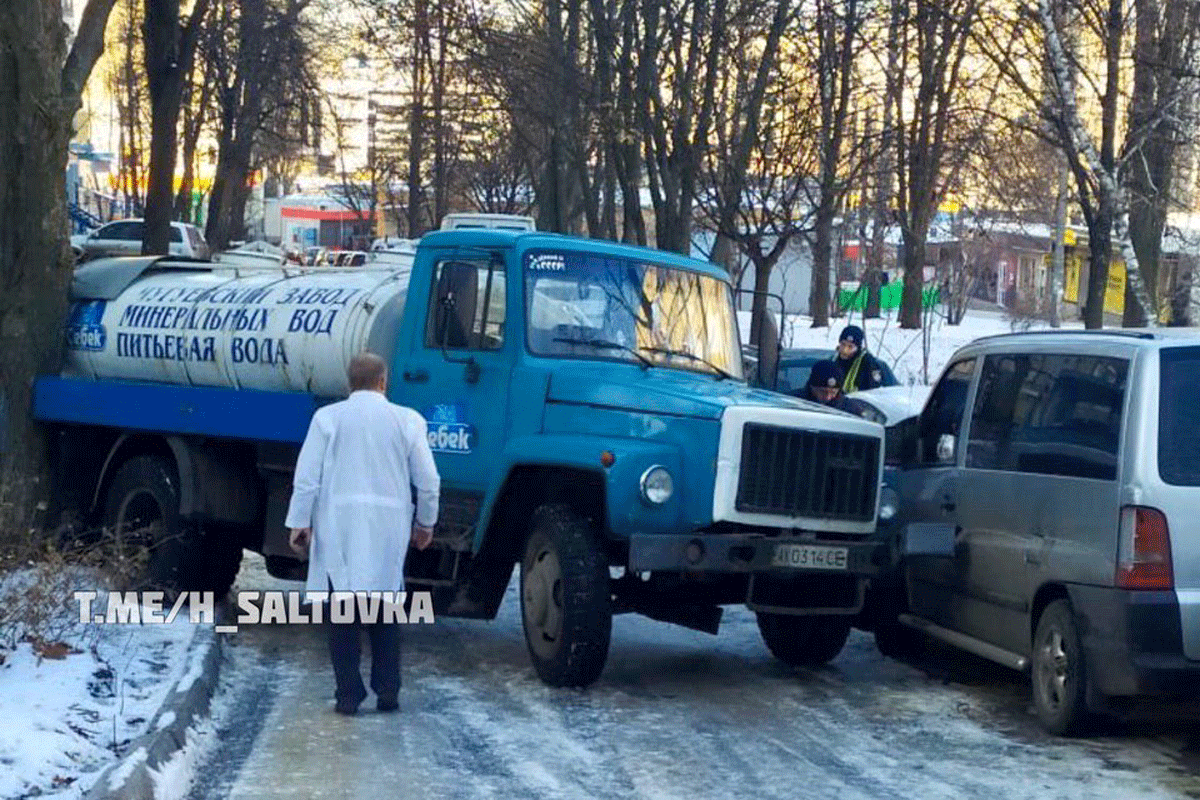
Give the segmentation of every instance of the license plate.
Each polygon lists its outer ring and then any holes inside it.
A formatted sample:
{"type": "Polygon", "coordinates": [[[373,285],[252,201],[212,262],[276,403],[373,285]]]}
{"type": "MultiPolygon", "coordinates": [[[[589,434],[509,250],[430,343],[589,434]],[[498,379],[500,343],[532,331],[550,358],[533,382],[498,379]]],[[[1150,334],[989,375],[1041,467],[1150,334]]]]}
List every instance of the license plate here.
{"type": "Polygon", "coordinates": [[[788,543],[776,545],[772,563],[773,567],[841,570],[848,568],[848,548],[788,543]]]}

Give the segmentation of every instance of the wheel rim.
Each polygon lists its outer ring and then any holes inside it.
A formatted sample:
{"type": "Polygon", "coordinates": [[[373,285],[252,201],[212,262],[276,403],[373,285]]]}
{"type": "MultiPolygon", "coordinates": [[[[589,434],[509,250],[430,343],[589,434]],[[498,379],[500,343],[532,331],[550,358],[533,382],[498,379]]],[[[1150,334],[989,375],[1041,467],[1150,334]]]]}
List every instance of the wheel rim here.
{"type": "Polygon", "coordinates": [[[1039,686],[1047,706],[1055,710],[1060,709],[1067,701],[1067,684],[1071,675],[1071,664],[1065,648],[1062,633],[1056,628],[1052,628],[1044,639],[1040,650],[1039,667],[1039,686]]]}
{"type": "Polygon", "coordinates": [[[563,620],[563,599],[561,566],[554,551],[548,547],[541,547],[535,553],[524,573],[522,585],[524,626],[529,644],[540,657],[547,658],[552,657],[557,649],[561,635],[563,620]]]}

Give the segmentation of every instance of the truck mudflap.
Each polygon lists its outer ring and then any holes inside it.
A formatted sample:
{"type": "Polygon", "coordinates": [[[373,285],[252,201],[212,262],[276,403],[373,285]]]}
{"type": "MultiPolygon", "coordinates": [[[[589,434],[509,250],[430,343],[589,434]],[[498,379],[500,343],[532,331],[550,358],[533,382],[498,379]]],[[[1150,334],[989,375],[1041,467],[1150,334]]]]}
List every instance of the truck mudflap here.
{"type": "Polygon", "coordinates": [[[878,540],[844,541],[772,535],[750,531],[736,534],[633,534],[629,540],[628,570],[649,571],[740,573],[852,575],[868,576],[877,574],[891,565],[891,554],[887,542],[878,540]]]}

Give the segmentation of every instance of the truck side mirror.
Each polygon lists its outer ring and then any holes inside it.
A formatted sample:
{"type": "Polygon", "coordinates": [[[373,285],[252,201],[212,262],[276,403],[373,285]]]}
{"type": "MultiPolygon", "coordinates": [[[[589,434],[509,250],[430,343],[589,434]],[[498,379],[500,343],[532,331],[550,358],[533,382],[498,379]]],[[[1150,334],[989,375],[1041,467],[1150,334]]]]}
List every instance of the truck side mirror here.
{"type": "Polygon", "coordinates": [[[444,359],[450,363],[460,363],[465,365],[464,379],[471,384],[478,382],[481,371],[479,365],[471,355],[464,359],[452,358],[447,351],[451,323],[455,318],[457,304],[453,293],[448,293],[439,299],[436,314],[436,322],[438,327],[440,348],[444,359]]]}

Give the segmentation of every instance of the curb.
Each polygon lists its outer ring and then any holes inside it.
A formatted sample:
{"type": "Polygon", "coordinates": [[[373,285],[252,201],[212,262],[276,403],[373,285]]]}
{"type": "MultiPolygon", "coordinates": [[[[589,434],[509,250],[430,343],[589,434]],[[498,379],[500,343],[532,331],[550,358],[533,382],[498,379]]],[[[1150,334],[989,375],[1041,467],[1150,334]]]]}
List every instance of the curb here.
{"type": "Polygon", "coordinates": [[[169,693],[148,726],[148,732],[130,742],[123,757],[103,770],[92,786],[83,796],[83,800],[149,800],[155,796],[155,782],[152,774],[184,746],[188,729],[200,718],[206,715],[218,683],[222,653],[221,638],[210,625],[197,628],[188,646],[186,670],[169,693]]]}

